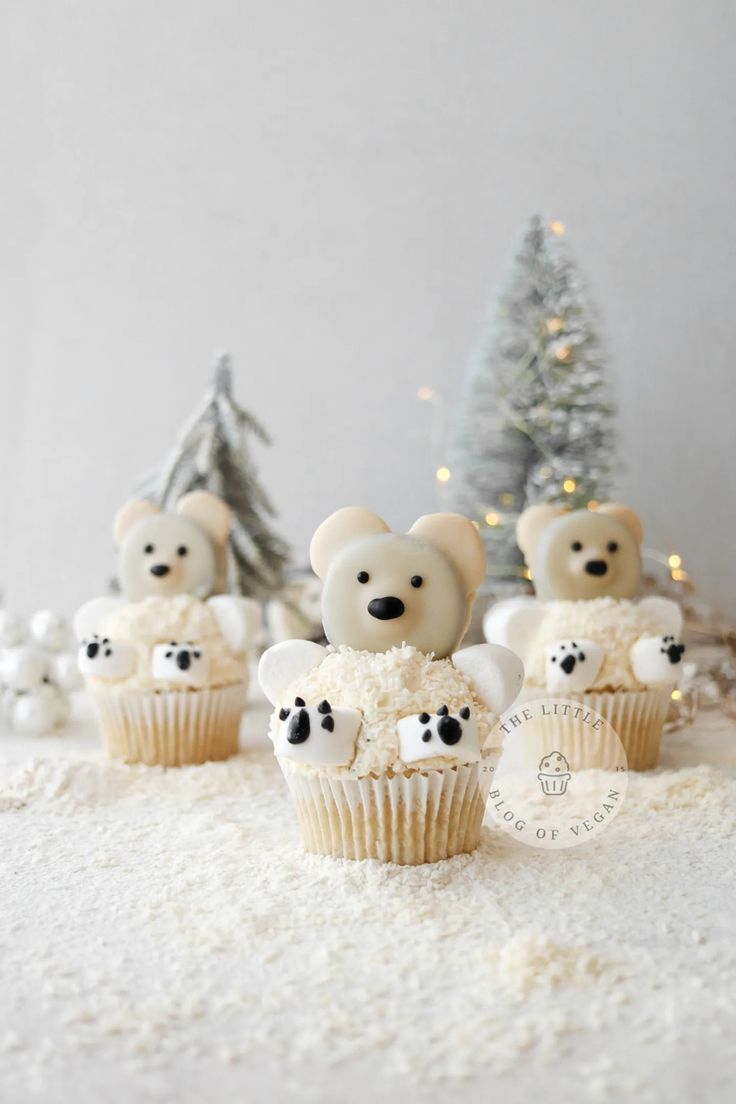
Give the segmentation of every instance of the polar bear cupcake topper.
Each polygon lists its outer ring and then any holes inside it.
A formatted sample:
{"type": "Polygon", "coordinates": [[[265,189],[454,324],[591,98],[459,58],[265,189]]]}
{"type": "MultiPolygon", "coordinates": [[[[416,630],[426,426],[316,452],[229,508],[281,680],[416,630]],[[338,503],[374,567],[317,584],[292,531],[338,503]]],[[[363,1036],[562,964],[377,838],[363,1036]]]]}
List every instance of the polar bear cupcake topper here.
{"type": "Polygon", "coordinates": [[[322,613],[325,633],[330,643],[378,653],[405,643],[439,658],[452,654],[467,630],[474,594],[485,575],[485,555],[479,532],[469,519],[452,513],[422,516],[405,536],[392,533],[386,523],[374,513],[358,507],[346,507],[331,515],[317,530],[311,542],[310,556],[314,572],[323,580],[322,613]]]}
{"type": "Polygon", "coordinates": [[[522,513],[517,524],[517,539],[531,573],[536,593],[541,600],[588,600],[601,597],[632,598],[638,590],[641,576],[640,546],[643,535],[641,520],[633,511],[624,505],[607,503],[594,510],[571,511],[549,504],[533,505],[522,513]]]}

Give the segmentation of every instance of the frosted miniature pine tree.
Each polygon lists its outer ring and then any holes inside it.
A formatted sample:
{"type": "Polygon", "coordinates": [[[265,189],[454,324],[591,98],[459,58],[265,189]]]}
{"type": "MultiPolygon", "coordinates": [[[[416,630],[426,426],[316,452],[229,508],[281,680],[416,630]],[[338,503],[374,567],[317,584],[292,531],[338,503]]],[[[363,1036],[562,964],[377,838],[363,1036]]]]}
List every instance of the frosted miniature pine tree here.
{"type": "Polygon", "coordinates": [[[515,543],[515,521],[527,504],[558,501],[577,509],[609,495],[614,462],[613,408],[607,390],[603,356],[581,278],[565,247],[563,224],[534,216],[525,234],[491,324],[469,366],[453,428],[448,460],[452,475],[450,487],[456,508],[478,521],[487,547],[490,574],[497,579],[520,579],[524,563],[515,543]]]}
{"type": "Polygon", "coordinates": [[[270,525],[275,511],[259,480],[247,445],[250,433],[264,443],[271,444],[266,431],[254,417],[235,402],[232,393],[232,372],[229,357],[223,354],[217,362],[213,382],[200,408],[181,432],[172,453],[161,471],[147,479],[141,491],[164,509],[172,509],[179,498],[194,489],[205,489],[222,497],[232,509],[233,523],[228,552],[227,579],[220,580],[220,584],[235,593],[265,599],[281,588],[289,551],[287,545],[270,525]]]}

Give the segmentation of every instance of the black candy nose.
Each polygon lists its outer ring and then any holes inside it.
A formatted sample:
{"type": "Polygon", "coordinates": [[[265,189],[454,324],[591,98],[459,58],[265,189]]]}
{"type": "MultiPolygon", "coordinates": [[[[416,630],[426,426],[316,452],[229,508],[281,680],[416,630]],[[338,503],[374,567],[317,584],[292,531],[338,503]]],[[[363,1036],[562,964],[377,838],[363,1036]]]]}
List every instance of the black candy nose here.
{"type": "Polygon", "coordinates": [[[96,657],[98,653],[99,649],[99,643],[95,642],[90,642],[86,648],[86,653],[87,657],[91,659],[96,657]]]}
{"type": "Polygon", "coordinates": [[[179,669],[184,671],[190,668],[191,662],[191,657],[189,651],[181,651],[177,653],[176,659],[176,663],[179,669]]]}
{"type": "Polygon", "coordinates": [[[437,723],[437,731],[443,743],[447,745],[454,745],[458,743],[462,735],[462,728],[458,720],[451,716],[441,716],[437,723]]]}
{"type": "Polygon", "coordinates": [[[390,596],[371,600],[368,604],[368,612],[374,617],[381,620],[388,620],[395,619],[403,615],[405,608],[403,601],[396,597],[390,596]]]}
{"type": "Polygon", "coordinates": [[[560,665],[564,672],[569,675],[573,670],[576,664],[576,658],[571,654],[567,654],[560,665]]]}
{"type": "Polygon", "coordinates": [[[606,574],[608,570],[608,564],[602,560],[591,560],[585,563],[585,570],[588,574],[596,576],[602,576],[606,574]]]}
{"type": "Polygon", "coordinates": [[[168,565],[164,564],[154,564],[150,569],[151,574],[157,577],[164,577],[169,573],[171,569],[168,565]]]}
{"type": "Polygon", "coordinates": [[[288,725],[287,735],[287,739],[290,744],[299,744],[304,742],[309,738],[310,732],[310,720],[308,712],[305,708],[300,708],[292,715],[288,725]]]}

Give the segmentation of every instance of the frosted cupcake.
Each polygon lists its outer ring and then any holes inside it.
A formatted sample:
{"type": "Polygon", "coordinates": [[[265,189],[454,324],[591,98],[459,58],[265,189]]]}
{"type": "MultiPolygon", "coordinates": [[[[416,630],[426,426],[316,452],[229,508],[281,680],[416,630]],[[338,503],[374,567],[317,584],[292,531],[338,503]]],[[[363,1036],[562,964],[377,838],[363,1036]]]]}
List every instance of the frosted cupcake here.
{"type": "MultiPolygon", "coordinates": [[[[683,614],[675,602],[657,597],[633,600],[640,584],[642,527],[639,518],[625,506],[604,503],[594,511],[566,511],[547,505],[531,507],[521,515],[516,532],[534,582],[538,599],[519,599],[496,604],[484,618],[486,639],[515,648],[525,663],[525,692],[532,696],[551,695],[573,700],[602,715],[616,732],[626,752],[629,769],[643,770],[655,766],[671,693],[679,677],[684,647],[680,641],[683,614]]],[[[582,763],[588,766],[607,765],[587,760],[585,745],[586,728],[581,722],[577,733],[582,763]]],[[[565,718],[568,734],[577,721],[565,718]]]]}
{"type": "Polygon", "coordinates": [[[375,859],[413,865],[442,859],[474,849],[479,841],[488,788],[483,782],[482,760],[491,753],[494,721],[519,692],[523,676],[521,664],[509,650],[485,645],[454,651],[467,628],[474,592],[485,574],[485,558],[478,532],[469,520],[453,515],[431,515],[418,520],[408,535],[394,535],[380,518],[366,510],[348,507],[331,516],[317,531],[311,545],[312,566],[323,581],[323,620],[330,648],[304,641],[284,641],[265,652],[259,668],[260,685],[276,708],[269,725],[275,753],[293,797],[306,850],[349,859],[375,859]]]}
{"type": "Polygon", "coordinates": [[[218,576],[218,562],[229,533],[229,510],[224,502],[206,492],[194,492],[179,501],[176,515],[162,514],[147,502],[129,503],[116,518],[115,533],[120,549],[119,574],[127,598],[99,598],[80,608],[74,623],[80,641],[79,664],[95,706],[105,744],[110,755],[127,761],[172,766],[224,759],[237,752],[239,728],[246,701],[249,650],[260,628],[260,608],[252,600],[221,595],[205,598],[218,576]]]}

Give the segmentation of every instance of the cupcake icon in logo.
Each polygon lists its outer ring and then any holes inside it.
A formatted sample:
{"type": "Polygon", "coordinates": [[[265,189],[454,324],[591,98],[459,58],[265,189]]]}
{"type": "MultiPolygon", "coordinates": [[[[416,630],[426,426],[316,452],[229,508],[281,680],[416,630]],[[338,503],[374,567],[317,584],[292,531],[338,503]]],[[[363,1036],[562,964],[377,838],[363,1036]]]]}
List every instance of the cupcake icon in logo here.
{"type": "Polygon", "coordinates": [[[565,794],[571,776],[568,759],[559,751],[554,751],[540,760],[538,778],[544,795],[561,795],[565,794]]]}

